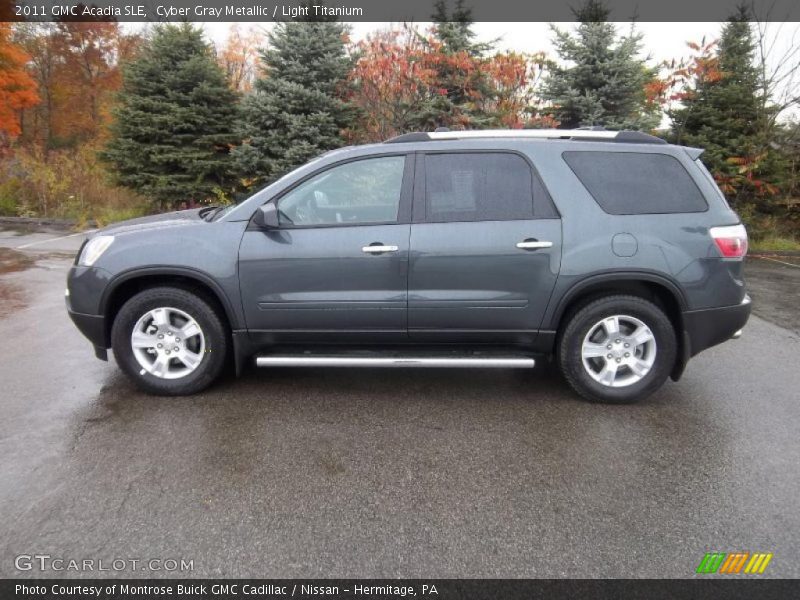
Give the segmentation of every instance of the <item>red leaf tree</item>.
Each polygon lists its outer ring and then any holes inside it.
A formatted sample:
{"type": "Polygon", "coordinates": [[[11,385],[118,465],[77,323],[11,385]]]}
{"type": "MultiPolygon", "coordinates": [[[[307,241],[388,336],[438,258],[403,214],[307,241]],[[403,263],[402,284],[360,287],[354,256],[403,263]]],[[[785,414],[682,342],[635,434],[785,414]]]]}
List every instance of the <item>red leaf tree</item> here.
{"type": "Polygon", "coordinates": [[[36,105],[39,101],[36,84],[25,68],[28,58],[27,54],[12,41],[11,23],[0,22],[0,140],[17,137],[21,132],[20,110],[36,105]]]}

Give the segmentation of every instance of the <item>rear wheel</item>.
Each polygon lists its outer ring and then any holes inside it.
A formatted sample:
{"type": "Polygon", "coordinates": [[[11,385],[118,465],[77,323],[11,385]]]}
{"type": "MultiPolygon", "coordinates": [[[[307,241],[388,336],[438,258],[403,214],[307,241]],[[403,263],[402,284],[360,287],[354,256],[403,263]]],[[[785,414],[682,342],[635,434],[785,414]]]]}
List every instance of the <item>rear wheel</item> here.
{"type": "Polygon", "coordinates": [[[558,358],[563,375],[576,392],[590,401],[614,403],[632,403],[645,398],[661,387],[674,365],[677,347],[675,332],[670,320],[658,306],[640,297],[616,295],[595,300],[579,310],[570,318],[559,339],[558,358]]]}
{"type": "Polygon", "coordinates": [[[134,296],[123,305],[116,317],[112,329],[112,345],[116,360],[122,370],[144,391],[160,395],[183,395],[195,393],[209,386],[218,376],[223,368],[228,345],[226,329],[214,308],[204,299],[186,290],[169,287],[159,287],[146,290],[134,296]]]}

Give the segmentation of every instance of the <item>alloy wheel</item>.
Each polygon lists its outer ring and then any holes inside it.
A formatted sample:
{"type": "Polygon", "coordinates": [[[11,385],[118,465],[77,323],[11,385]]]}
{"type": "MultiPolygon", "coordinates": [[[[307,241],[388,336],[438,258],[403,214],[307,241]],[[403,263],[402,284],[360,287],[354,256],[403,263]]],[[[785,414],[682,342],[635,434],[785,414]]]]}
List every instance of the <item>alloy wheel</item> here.
{"type": "Polygon", "coordinates": [[[161,379],[178,379],[186,376],[195,371],[202,361],[206,344],[203,332],[197,321],[184,311],[170,307],[160,307],[151,310],[140,317],[136,323],[131,334],[131,347],[135,358],[143,371],[161,379]]]}
{"type": "Polygon", "coordinates": [[[632,385],[642,380],[652,368],[655,361],[657,348],[655,337],[650,328],[640,319],[627,315],[613,315],[600,320],[590,328],[583,341],[581,352],[582,363],[587,373],[597,382],[608,387],[624,387],[632,385]]]}

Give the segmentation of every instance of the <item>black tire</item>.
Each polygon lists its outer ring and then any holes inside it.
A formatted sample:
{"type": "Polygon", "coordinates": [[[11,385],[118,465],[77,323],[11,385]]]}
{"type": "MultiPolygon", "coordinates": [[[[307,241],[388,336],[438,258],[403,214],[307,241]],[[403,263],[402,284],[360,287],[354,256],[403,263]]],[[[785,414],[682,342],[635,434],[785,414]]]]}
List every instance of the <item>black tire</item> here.
{"type": "Polygon", "coordinates": [[[144,391],[151,394],[167,396],[190,395],[205,389],[215,381],[224,367],[229,344],[227,329],[220,316],[210,303],[200,296],[185,289],[170,287],[155,287],[143,291],[130,298],[119,310],[112,326],[111,341],[115,359],[121,369],[144,391]],[[200,327],[205,341],[205,347],[201,361],[191,373],[177,379],[165,379],[145,371],[135,357],[131,342],[131,335],[138,320],[149,311],[162,307],[171,307],[184,312],[195,320],[200,327]]]}
{"type": "Polygon", "coordinates": [[[677,350],[676,334],[671,321],[657,305],[641,297],[625,295],[613,295],[597,299],[582,307],[569,317],[559,336],[557,348],[557,357],[562,374],[573,389],[584,398],[593,402],[624,404],[637,402],[649,396],[662,386],[674,366],[677,350]],[[652,333],[656,343],[655,360],[650,369],[639,381],[622,387],[610,387],[595,380],[588,372],[583,363],[582,350],[584,339],[598,322],[613,315],[625,315],[633,317],[644,323],[652,333]]]}

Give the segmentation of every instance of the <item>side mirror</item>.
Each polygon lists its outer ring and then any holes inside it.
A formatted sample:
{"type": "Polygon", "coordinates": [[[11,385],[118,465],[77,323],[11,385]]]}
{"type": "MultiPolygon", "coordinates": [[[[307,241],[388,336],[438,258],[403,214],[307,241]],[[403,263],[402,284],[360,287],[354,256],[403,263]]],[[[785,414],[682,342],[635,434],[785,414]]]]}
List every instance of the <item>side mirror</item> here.
{"type": "Polygon", "coordinates": [[[260,227],[267,229],[276,229],[280,227],[279,218],[277,208],[274,202],[268,202],[258,208],[254,216],[254,223],[260,227]]]}

